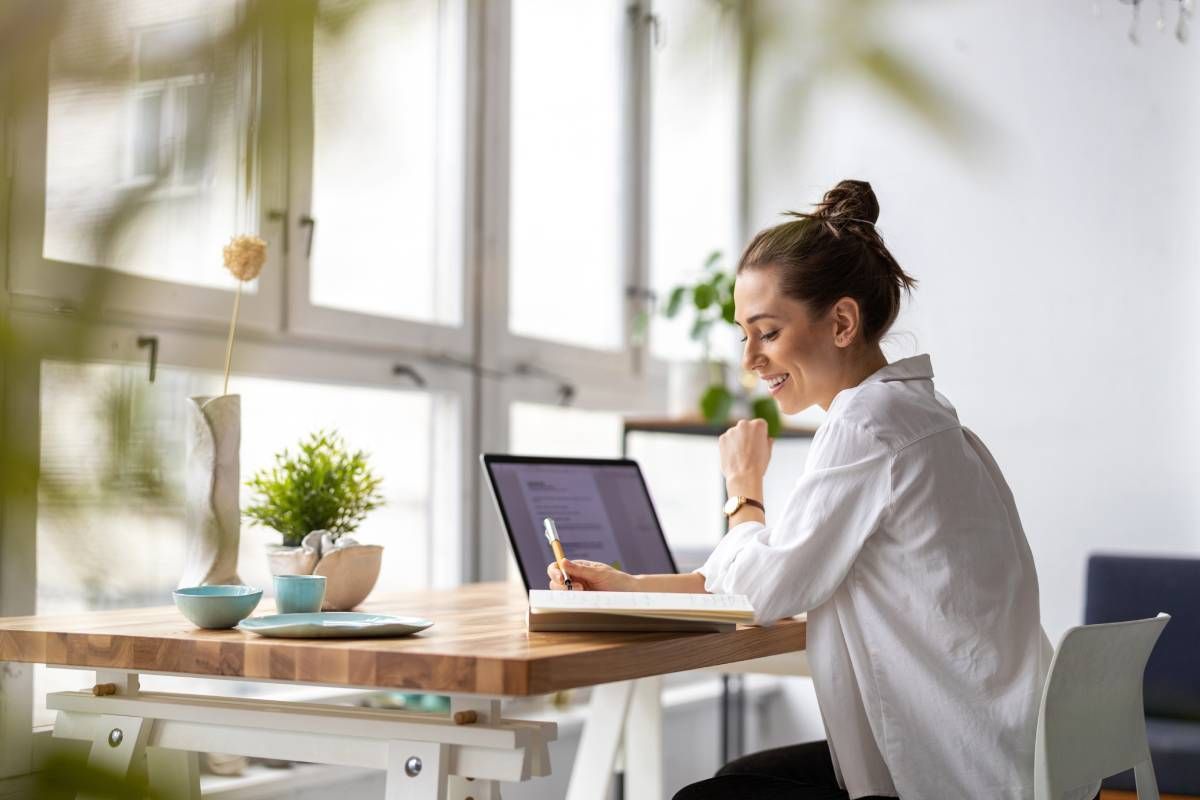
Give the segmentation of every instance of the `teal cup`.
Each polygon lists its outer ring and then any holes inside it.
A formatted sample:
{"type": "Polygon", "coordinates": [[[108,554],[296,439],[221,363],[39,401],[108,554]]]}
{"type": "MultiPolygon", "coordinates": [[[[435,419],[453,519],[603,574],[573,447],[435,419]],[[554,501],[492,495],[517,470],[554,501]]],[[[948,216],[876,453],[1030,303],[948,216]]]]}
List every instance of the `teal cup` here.
{"type": "Polygon", "coordinates": [[[326,577],[319,575],[275,575],[274,582],[277,609],[280,614],[320,612],[326,588],[326,577]]]}

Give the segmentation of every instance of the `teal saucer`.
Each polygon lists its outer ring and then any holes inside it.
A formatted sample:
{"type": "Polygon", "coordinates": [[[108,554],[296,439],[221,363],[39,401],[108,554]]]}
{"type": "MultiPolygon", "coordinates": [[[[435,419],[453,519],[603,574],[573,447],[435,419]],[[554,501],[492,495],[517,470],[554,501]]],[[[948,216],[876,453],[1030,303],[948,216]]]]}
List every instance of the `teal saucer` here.
{"type": "Polygon", "coordinates": [[[393,637],[408,635],[429,628],[434,622],[425,619],[356,612],[315,612],[307,613],[277,614],[245,619],[238,624],[237,629],[265,637],[288,638],[338,638],[393,637]]]}

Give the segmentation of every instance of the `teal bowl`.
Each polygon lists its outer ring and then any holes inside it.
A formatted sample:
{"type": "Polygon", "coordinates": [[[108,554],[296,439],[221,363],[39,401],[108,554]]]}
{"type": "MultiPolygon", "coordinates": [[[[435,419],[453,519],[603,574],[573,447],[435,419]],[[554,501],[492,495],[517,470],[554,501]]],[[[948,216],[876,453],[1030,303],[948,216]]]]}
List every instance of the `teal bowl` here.
{"type": "Polygon", "coordinates": [[[198,627],[206,629],[221,629],[232,628],[252,613],[262,598],[262,590],[242,585],[206,585],[178,589],[172,593],[176,606],[186,618],[198,627]]]}

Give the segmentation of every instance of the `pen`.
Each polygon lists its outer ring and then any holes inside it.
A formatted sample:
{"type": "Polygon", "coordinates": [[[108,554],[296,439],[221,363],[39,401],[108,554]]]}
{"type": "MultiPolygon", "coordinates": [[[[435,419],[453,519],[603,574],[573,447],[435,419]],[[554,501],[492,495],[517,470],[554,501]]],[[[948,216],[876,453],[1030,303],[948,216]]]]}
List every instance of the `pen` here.
{"type": "Polygon", "coordinates": [[[545,536],[552,549],[560,570],[564,577],[564,585],[567,590],[572,590],[573,587],[572,582],[564,566],[565,556],[557,532],[556,526],[552,518],[544,518],[545,536]]]}

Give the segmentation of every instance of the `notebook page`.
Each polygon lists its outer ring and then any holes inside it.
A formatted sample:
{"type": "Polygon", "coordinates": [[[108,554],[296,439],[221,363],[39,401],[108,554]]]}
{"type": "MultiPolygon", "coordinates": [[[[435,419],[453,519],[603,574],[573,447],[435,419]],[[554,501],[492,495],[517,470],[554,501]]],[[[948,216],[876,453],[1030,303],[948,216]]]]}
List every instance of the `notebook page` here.
{"type": "Polygon", "coordinates": [[[529,597],[531,608],[542,611],[601,610],[648,612],[683,611],[724,614],[754,614],[747,596],[742,595],[626,592],[607,592],[532,590],[529,597]]]}

